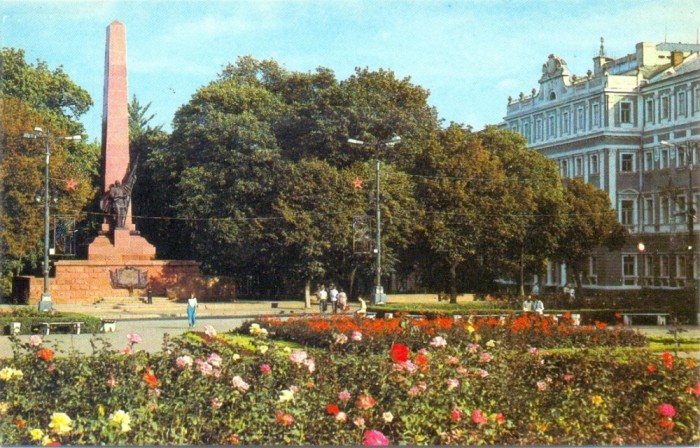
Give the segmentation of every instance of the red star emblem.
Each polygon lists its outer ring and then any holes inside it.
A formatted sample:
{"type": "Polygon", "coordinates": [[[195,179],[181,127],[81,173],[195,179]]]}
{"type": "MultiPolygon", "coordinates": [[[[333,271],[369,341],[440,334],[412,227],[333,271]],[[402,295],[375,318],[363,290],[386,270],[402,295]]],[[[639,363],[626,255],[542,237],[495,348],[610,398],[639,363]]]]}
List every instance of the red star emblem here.
{"type": "Polygon", "coordinates": [[[76,187],[78,184],[78,183],[73,177],[66,182],[66,188],[71,191],[73,191],[76,187]]]}
{"type": "Polygon", "coordinates": [[[353,184],[354,188],[356,189],[360,189],[362,188],[363,180],[360,178],[358,177],[354,179],[353,184]]]}

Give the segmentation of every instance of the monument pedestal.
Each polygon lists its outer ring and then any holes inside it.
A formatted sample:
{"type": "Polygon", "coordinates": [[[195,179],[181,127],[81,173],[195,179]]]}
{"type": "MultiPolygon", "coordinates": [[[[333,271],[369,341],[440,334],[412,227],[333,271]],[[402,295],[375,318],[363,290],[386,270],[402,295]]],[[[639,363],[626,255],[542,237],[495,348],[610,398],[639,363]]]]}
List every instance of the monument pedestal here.
{"type": "Polygon", "coordinates": [[[136,232],[126,229],[115,229],[110,237],[106,234],[98,235],[88,248],[88,260],[95,261],[100,260],[105,261],[126,263],[127,264],[132,261],[137,261],[152,260],[156,258],[156,248],[136,232]]]}

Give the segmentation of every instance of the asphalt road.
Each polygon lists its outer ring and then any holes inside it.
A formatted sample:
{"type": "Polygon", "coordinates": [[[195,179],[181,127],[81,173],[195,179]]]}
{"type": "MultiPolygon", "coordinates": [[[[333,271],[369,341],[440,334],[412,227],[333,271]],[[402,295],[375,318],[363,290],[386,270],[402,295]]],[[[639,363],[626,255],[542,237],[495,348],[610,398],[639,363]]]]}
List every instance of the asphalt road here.
{"type": "MultiPolygon", "coordinates": [[[[142,341],[134,346],[134,350],[143,350],[153,353],[161,350],[164,333],[173,336],[185,333],[189,329],[186,318],[160,318],[156,319],[121,320],[116,322],[116,328],[114,332],[102,333],[95,335],[89,333],[77,334],[57,334],[41,335],[45,347],[56,347],[59,354],[74,351],[84,354],[90,354],[93,350],[91,342],[93,338],[108,342],[114,350],[121,350],[127,346],[129,333],[135,333],[142,337],[142,341]]],[[[250,318],[238,317],[203,317],[197,319],[195,330],[203,330],[206,325],[211,325],[219,332],[225,332],[236,328],[250,318]]],[[[0,337],[0,359],[13,357],[12,345],[9,336],[4,335],[0,337]]],[[[30,335],[20,335],[20,340],[29,341],[30,335]]]]}

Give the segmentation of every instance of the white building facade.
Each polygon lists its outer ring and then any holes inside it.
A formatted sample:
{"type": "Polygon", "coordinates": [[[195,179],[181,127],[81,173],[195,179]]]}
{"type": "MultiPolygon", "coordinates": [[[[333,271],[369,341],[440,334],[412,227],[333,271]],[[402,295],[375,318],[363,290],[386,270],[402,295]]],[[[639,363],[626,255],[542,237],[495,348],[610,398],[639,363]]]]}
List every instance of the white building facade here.
{"type": "MultiPolygon", "coordinates": [[[[563,59],[551,54],[543,66],[539,89],[528,95],[521,93],[518,99],[509,98],[504,126],[523,135],[530,146],[557,163],[563,179],[579,178],[606,192],[631,236],[621,251],[611,252],[603,247],[592,254],[582,280],[584,287],[610,289],[669,288],[679,289],[687,286],[691,277],[700,278],[700,246],[695,242],[700,225],[694,218],[694,210],[700,207],[700,45],[639,43],[633,53],[618,59],[606,57],[601,38],[600,54],[593,59],[593,69],[583,76],[570,74],[563,59]]],[[[567,277],[565,266],[551,264],[540,284],[553,287],[575,282],[567,277]]]]}

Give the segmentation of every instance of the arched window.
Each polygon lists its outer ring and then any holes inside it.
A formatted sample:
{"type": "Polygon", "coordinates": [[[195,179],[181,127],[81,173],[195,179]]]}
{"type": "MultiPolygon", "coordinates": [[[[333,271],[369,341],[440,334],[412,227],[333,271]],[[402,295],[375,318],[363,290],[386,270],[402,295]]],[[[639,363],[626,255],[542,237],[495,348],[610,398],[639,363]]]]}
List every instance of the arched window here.
{"type": "Polygon", "coordinates": [[[549,100],[551,101],[556,99],[556,94],[555,92],[551,92],[549,96],[549,100]]]}

